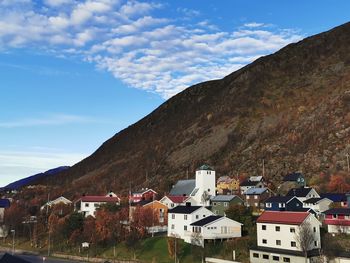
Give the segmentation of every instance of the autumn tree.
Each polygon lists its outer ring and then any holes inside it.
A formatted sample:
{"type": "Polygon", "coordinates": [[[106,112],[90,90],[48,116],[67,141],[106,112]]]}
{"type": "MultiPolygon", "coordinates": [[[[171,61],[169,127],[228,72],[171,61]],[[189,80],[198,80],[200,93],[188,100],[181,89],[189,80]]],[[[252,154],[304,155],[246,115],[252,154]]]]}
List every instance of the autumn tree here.
{"type": "Polygon", "coordinates": [[[337,192],[341,193],[346,192],[350,190],[350,184],[347,182],[345,174],[335,174],[337,175],[332,175],[328,184],[327,190],[330,192],[337,192]]]}

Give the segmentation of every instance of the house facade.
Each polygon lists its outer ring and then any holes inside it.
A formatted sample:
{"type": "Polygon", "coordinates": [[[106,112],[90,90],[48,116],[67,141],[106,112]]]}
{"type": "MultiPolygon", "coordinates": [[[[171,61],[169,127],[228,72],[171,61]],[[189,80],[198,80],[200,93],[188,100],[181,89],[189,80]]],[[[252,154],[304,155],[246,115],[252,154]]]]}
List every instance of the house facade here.
{"type": "Polygon", "coordinates": [[[211,199],[211,208],[212,212],[216,215],[225,216],[225,211],[232,205],[244,205],[244,202],[239,196],[235,195],[217,195],[211,199]]]}
{"type": "Polygon", "coordinates": [[[217,179],[216,188],[218,194],[223,194],[228,193],[232,194],[237,192],[239,189],[239,179],[228,176],[222,176],[217,179]]]}
{"type": "Polygon", "coordinates": [[[269,198],[271,196],[271,192],[268,188],[262,187],[264,188],[251,188],[246,191],[245,192],[244,197],[245,195],[245,201],[247,206],[251,207],[256,210],[259,210],[264,208],[264,204],[265,200],[269,198]]]}
{"type": "Polygon", "coordinates": [[[191,224],[190,230],[191,232],[191,243],[200,246],[205,246],[205,242],[209,240],[213,240],[218,239],[223,240],[237,237],[241,237],[241,232],[242,224],[238,222],[222,216],[211,215],[204,218],[191,224]]]}
{"type": "Polygon", "coordinates": [[[333,203],[330,199],[326,198],[311,198],[304,201],[303,202],[303,207],[313,209],[315,212],[320,213],[330,209],[331,204],[333,203]]]}
{"type": "Polygon", "coordinates": [[[74,205],[74,209],[80,213],[83,213],[85,217],[91,216],[95,217],[95,213],[98,208],[102,205],[110,203],[111,204],[120,205],[120,198],[118,197],[111,197],[108,195],[106,196],[84,196],[77,200],[74,205]]]}
{"type": "Polygon", "coordinates": [[[164,196],[161,200],[160,198],[160,202],[168,207],[168,209],[171,209],[179,205],[185,205],[185,200],[189,197],[185,196],[175,196],[167,195],[169,196],[164,196]]]}
{"type": "Polygon", "coordinates": [[[264,186],[264,185],[263,181],[252,181],[249,179],[246,180],[240,183],[240,194],[243,195],[244,195],[247,190],[253,188],[263,188],[264,186]]]}
{"type": "Polygon", "coordinates": [[[0,223],[1,225],[4,221],[5,209],[9,208],[10,206],[10,200],[8,199],[0,199],[0,223]]]}
{"type": "Polygon", "coordinates": [[[307,187],[302,187],[300,188],[294,188],[290,190],[289,191],[286,195],[287,196],[296,196],[300,201],[304,201],[311,198],[319,198],[320,196],[316,191],[315,189],[307,187]]]}
{"type": "Polygon", "coordinates": [[[298,235],[300,235],[301,229],[304,227],[309,227],[312,235],[312,240],[307,251],[308,258],[311,258],[319,254],[319,249],[321,248],[320,227],[321,223],[312,214],[305,212],[293,212],[265,211],[257,220],[257,247],[250,250],[250,262],[254,263],[267,262],[305,262],[304,254],[299,242],[298,235]]]}
{"type": "Polygon", "coordinates": [[[144,205],[143,208],[148,208],[152,210],[156,218],[156,222],[157,222],[162,226],[167,224],[168,211],[168,207],[164,204],[159,201],[156,200],[144,205]]]}
{"type": "Polygon", "coordinates": [[[320,196],[322,198],[327,198],[332,201],[335,207],[345,207],[345,209],[348,205],[347,194],[343,193],[321,193],[320,196]]]}
{"type": "Polygon", "coordinates": [[[152,201],[156,199],[157,194],[154,190],[146,188],[144,188],[139,191],[133,192],[129,197],[129,202],[134,203],[135,203],[139,202],[143,200],[148,201],[152,201]]]}
{"type": "Polygon", "coordinates": [[[264,209],[267,211],[298,211],[303,208],[303,202],[298,199],[297,197],[293,196],[272,196],[265,200],[264,205],[264,209]]]}
{"type": "Polygon", "coordinates": [[[335,233],[333,234],[341,233],[350,234],[350,208],[334,208],[328,210],[324,212],[325,216],[325,218],[323,222],[327,227],[329,233],[335,233]]]}
{"type": "Polygon", "coordinates": [[[73,202],[68,199],[62,196],[59,197],[44,204],[41,208],[41,210],[43,210],[47,207],[50,208],[55,205],[60,204],[69,205],[73,204],[71,203],[73,202]]]}
{"type": "Polygon", "coordinates": [[[191,243],[191,236],[192,232],[190,228],[192,223],[193,223],[208,216],[213,215],[211,211],[204,207],[200,206],[191,206],[187,205],[185,206],[178,206],[172,209],[168,210],[168,236],[172,237],[176,237],[185,240],[185,242],[191,243]]]}

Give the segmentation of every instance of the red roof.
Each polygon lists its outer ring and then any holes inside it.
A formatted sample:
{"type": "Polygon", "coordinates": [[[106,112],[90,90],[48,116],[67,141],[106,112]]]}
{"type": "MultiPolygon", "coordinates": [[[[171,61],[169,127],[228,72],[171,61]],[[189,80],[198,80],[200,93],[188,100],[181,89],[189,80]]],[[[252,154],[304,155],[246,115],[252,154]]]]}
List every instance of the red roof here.
{"type": "Polygon", "coordinates": [[[270,211],[266,211],[261,214],[261,215],[257,220],[258,223],[267,223],[280,224],[284,224],[299,225],[304,222],[304,220],[308,217],[310,213],[306,212],[290,212],[270,211]]]}
{"type": "Polygon", "coordinates": [[[183,203],[185,199],[189,198],[186,196],[166,196],[174,203],[183,203]]]}
{"type": "Polygon", "coordinates": [[[111,202],[116,203],[120,201],[120,198],[118,197],[102,196],[82,196],[80,200],[84,202],[111,202]]]}

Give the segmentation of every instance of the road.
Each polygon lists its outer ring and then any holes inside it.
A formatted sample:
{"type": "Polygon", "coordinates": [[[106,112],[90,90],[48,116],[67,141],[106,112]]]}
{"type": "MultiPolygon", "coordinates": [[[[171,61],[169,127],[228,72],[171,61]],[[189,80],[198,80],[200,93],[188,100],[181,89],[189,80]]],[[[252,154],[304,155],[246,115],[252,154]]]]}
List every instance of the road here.
{"type": "MultiPolygon", "coordinates": [[[[50,258],[46,258],[44,261],[42,256],[39,256],[27,254],[16,254],[16,256],[20,256],[19,257],[32,263],[69,263],[78,263],[76,262],[82,263],[78,261],[65,260],[63,259],[50,258]]],[[[0,259],[4,254],[5,253],[0,253],[0,259]]]]}

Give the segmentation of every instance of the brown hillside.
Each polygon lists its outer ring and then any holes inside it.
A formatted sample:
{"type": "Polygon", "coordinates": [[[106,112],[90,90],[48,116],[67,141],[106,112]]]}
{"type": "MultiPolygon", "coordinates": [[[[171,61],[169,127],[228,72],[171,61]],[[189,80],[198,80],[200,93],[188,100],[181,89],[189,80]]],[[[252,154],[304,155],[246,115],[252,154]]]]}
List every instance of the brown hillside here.
{"type": "Polygon", "coordinates": [[[106,142],[92,155],[49,181],[69,196],[85,193],[103,192],[111,189],[126,192],[130,184],[134,188],[148,185],[164,192],[175,180],[186,177],[187,169],[191,177],[197,165],[205,162],[215,167],[219,175],[235,173],[254,175],[261,173],[262,160],[265,160],[266,176],[275,181],[279,181],[282,175],[290,171],[299,170],[310,176],[322,172],[331,172],[346,168],[346,153],[350,148],[350,22],[330,31],[303,40],[298,43],[289,45],[274,54],[262,58],[220,80],[210,81],[192,86],[169,100],[145,118],[117,134],[106,142]]]}

